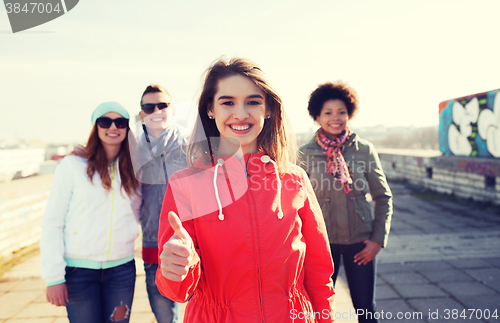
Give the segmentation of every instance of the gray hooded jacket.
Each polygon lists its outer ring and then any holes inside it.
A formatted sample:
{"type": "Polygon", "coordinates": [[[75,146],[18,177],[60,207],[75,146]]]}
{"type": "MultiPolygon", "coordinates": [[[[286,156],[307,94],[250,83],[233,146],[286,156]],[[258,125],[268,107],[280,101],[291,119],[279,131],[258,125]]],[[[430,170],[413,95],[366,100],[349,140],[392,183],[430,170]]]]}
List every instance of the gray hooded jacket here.
{"type": "Polygon", "coordinates": [[[157,248],[159,219],[163,201],[168,181],[173,174],[177,171],[187,167],[185,151],[187,140],[187,130],[179,125],[173,124],[170,128],[166,129],[161,135],[154,139],[150,137],[149,144],[144,133],[141,134],[138,140],[137,155],[137,160],[140,166],[136,172],[137,178],[141,184],[143,200],[140,210],[140,220],[142,228],[143,240],[143,247],[150,248],[157,248]]]}

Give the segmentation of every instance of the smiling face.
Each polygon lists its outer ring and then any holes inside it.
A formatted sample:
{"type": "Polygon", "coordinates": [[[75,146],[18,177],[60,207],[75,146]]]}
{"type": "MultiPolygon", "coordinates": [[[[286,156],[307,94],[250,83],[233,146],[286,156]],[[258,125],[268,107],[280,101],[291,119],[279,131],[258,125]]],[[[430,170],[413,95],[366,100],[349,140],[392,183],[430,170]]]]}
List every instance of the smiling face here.
{"type": "MultiPolygon", "coordinates": [[[[160,110],[157,106],[152,114],[147,114],[141,110],[139,114],[141,118],[144,122],[147,128],[155,138],[156,137],[163,132],[163,131],[171,126],[174,117],[175,109],[170,106],[160,110]]],[[[172,100],[168,94],[161,92],[155,92],[153,93],[148,93],[143,96],[141,103],[142,104],[150,103],[155,104],[163,102],[166,103],[171,104],[172,100]]]]}
{"type": "MultiPolygon", "coordinates": [[[[216,93],[213,100],[213,108],[208,110],[208,115],[214,117],[217,128],[222,138],[232,138],[238,141],[244,154],[258,152],[257,138],[263,128],[266,115],[265,94],[255,83],[248,78],[240,75],[236,75],[225,78],[219,81],[216,93]]],[[[224,151],[228,151],[228,141],[221,140],[219,148],[219,153],[224,154],[224,151]]]]}
{"type": "MultiPolygon", "coordinates": [[[[97,124],[98,135],[100,140],[102,144],[106,150],[107,147],[120,145],[125,138],[127,133],[127,128],[119,129],[116,126],[114,121],[109,128],[102,128],[97,124]]],[[[104,113],[103,117],[107,117],[112,119],[121,118],[122,116],[115,112],[109,112],[105,114],[104,113]]]]}
{"type": "Polygon", "coordinates": [[[323,105],[320,115],[316,117],[316,120],[320,125],[323,129],[327,137],[332,140],[340,136],[346,128],[349,118],[348,111],[343,101],[338,99],[326,101],[323,105]]]}

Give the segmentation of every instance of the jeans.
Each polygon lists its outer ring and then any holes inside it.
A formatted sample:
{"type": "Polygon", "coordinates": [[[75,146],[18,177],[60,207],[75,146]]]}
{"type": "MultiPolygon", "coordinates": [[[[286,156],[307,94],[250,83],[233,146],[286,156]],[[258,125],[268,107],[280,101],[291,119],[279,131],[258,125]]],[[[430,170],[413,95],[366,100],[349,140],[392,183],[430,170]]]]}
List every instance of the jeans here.
{"type": "Polygon", "coordinates": [[[135,261],[134,260],[116,267],[105,269],[90,269],[74,267],[66,267],[66,273],[65,277],[69,301],[66,306],[69,320],[71,323],[108,322],[117,322],[128,323],[129,321],[135,286],[136,272],[135,261]]]}
{"type": "Polygon", "coordinates": [[[359,252],[364,249],[365,245],[362,241],[361,243],[346,245],[331,244],[332,257],[334,262],[334,274],[332,277],[335,285],[341,261],[343,262],[349,288],[353,305],[359,315],[358,318],[359,323],[366,322],[379,322],[374,316],[376,310],[375,297],[375,286],[376,264],[375,259],[364,265],[359,265],[354,262],[354,256],[359,252]]]}
{"type": "Polygon", "coordinates": [[[144,266],[146,279],[146,283],[149,301],[153,312],[155,316],[158,323],[179,323],[179,304],[161,295],[157,288],[155,280],[158,264],[153,264],[144,262],[144,266]]]}

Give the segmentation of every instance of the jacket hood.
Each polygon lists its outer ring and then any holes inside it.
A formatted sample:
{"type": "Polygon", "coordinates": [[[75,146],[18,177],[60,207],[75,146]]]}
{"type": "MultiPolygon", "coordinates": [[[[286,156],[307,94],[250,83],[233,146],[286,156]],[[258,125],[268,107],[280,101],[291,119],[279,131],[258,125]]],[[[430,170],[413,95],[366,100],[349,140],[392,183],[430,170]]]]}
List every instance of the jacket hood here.
{"type": "Polygon", "coordinates": [[[133,136],[129,136],[129,145],[132,157],[132,161],[135,174],[140,175],[136,177],[140,182],[148,184],[166,184],[165,174],[162,166],[162,162],[169,164],[175,162],[184,164],[183,155],[181,150],[186,143],[186,138],[185,129],[179,125],[173,124],[169,128],[164,130],[158,137],[154,138],[149,135],[146,136],[142,122],[138,122],[131,130],[133,136]],[[139,171],[146,165],[148,165],[147,174],[139,174],[139,171]],[[167,156],[176,153],[175,160],[170,160],[167,156]],[[135,139],[137,143],[135,146],[131,141],[135,139]],[[161,160],[163,157],[164,161],[161,160]]]}
{"type": "Polygon", "coordinates": [[[138,132],[134,134],[137,139],[138,144],[137,147],[137,158],[140,164],[143,165],[150,161],[154,158],[159,157],[169,151],[181,141],[181,143],[185,140],[183,134],[184,129],[175,124],[164,130],[157,138],[153,138],[149,133],[147,137],[141,122],[139,127],[137,127],[138,132]]]}
{"type": "MultiPolygon", "coordinates": [[[[224,221],[223,207],[233,203],[244,195],[248,189],[248,183],[249,179],[257,181],[265,179],[268,176],[276,176],[277,181],[278,203],[278,209],[277,216],[280,220],[283,216],[281,201],[281,192],[282,186],[276,162],[264,153],[251,153],[243,155],[241,159],[234,155],[221,155],[214,157],[214,166],[207,164],[201,159],[197,159],[193,164],[194,169],[184,175],[192,177],[192,180],[201,182],[197,186],[205,189],[204,195],[199,197],[202,199],[206,198],[207,211],[202,213],[207,214],[214,211],[209,207],[214,203],[207,200],[217,201],[218,216],[219,220],[224,221]],[[208,191],[206,182],[211,180],[213,190],[208,191]]],[[[178,176],[170,182],[174,185],[181,185],[180,181],[185,180],[185,176],[178,176]]]]}

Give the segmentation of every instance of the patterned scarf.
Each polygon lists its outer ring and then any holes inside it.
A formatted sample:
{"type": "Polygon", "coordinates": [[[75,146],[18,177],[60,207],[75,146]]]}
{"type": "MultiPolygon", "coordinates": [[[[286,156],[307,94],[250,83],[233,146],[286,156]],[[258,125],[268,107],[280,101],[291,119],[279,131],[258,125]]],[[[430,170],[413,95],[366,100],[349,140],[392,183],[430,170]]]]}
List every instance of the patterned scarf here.
{"type": "Polygon", "coordinates": [[[346,127],[346,130],[342,133],[340,137],[333,140],[327,138],[322,128],[319,128],[315,135],[315,140],[327,156],[328,163],[327,168],[327,173],[340,180],[344,187],[344,191],[347,195],[352,189],[352,179],[350,175],[348,167],[342,154],[343,145],[349,138],[351,133],[349,127],[346,127]]]}

